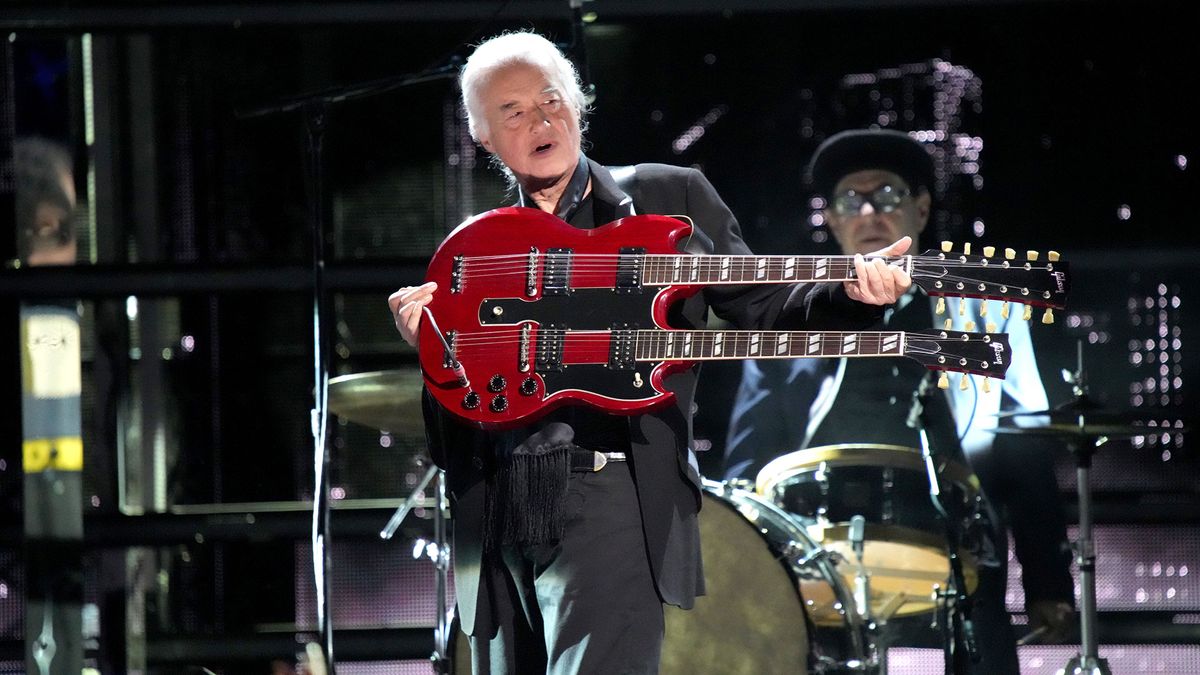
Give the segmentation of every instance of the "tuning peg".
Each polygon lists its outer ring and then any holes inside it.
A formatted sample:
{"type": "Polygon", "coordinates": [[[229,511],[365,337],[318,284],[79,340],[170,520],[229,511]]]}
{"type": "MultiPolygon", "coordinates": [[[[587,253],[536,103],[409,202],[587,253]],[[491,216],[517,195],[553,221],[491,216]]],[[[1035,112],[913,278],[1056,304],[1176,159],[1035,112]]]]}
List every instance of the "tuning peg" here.
{"type": "Polygon", "coordinates": [[[1001,317],[1004,319],[1008,319],[1010,315],[1010,305],[1009,301],[1005,300],[1002,304],[1001,311],[1001,317]]]}
{"type": "Polygon", "coordinates": [[[981,300],[979,316],[983,317],[987,316],[988,310],[988,302],[985,298],[985,300],[981,300]]]}
{"type": "Polygon", "coordinates": [[[976,325],[974,321],[967,320],[963,329],[968,332],[974,331],[976,325]]]}
{"type": "Polygon", "coordinates": [[[946,311],[946,305],[944,297],[938,297],[936,305],[935,312],[938,315],[944,314],[946,311]]]}
{"type": "Polygon", "coordinates": [[[985,257],[992,258],[995,254],[995,246],[984,246],[983,250],[985,257]]]}
{"type": "Polygon", "coordinates": [[[952,329],[953,322],[951,318],[946,318],[943,325],[943,329],[948,331],[952,329]]]}
{"type": "Polygon", "coordinates": [[[964,242],[963,249],[963,254],[966,255],[970,255],[971,251],[971,243],[969,242],[964,242]]]}
{"type": "Polygon", "coordinates": [[[1043,315],[1041,320],[1043,324],[1052,324],[1054,321],[1054,317],[1052,312],[1052,308],[1047,307],[1043,315]]]}
{"type": "Polygon", "coordinates": [[[1056,262],[1060,260],[1060,253],[1050,249],[1047,253],[1047,259],[1051,262],[1056,262]]]}
{"type": "Polygon", "coordinates": [[[985,327],[985,331],[990,334],[997,332],[997,324],[990,322],[988,322],[985,327]]]}
{"type": "Polygon", "coordinates": [[[1022,320],[1029,321],[1032,317],[1032,305],[1025,305],[1022,316],[1022,320]]]}
{"type": "Polygon", "coordinates": [[[939,374],[938,378],[937,383],[938,388],[944,390],[949,388],[949,380],[947,375],[944,371],[939,374]]]}
{"type": "Polygon", "coordinates": [[[1016,255],[1015,249],[1009,248],[1005,248],[1004,252],[1004,256],[1007,260],[1011,260],[1015,259],[1016,255]]]}
{"type": "Polygon", "coordinates": [[[946,253],[950,253],[953,247],[953,242],[945,240],[941,242],[941,250],[946,253]]]}
{"type": "Polygon", "coordinates": [[[990,393],[991,389],[990,388],[990,378],[985,376],[983,379],[982,389],[983,393],[990,393]]]}
{"type": "Polygon", "coordinates": [[[959,391],[966,391],[969,386],[969,381],[970,375],[965,373],[960,377],[959,391]]]}
{"type": "Polygon", "coordinates": [[[1026,253],[1027,260],[1032,262],[1037,260],[1039,256],[1039,252],[1034,250],[1028,250],[1026,253]]]}

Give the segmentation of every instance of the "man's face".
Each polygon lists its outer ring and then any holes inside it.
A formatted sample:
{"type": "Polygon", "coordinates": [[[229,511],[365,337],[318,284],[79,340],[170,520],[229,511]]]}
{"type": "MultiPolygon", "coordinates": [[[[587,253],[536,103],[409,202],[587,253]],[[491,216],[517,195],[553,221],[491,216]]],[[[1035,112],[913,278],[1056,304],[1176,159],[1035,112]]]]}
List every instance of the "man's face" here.
{"type": "Polygon", "coordinates": [[[519,183],[529,192],[545,189],[561,181],[568,181],[578,162],[580,150],[579,120],[575,109],[538,68],[524,64],[516,64],[496,71],[482,87],[481,99],[486,120],[486,128],[479,141],[485,149],[497,155],[516,177],[519,183]]]}
{"type": "MultiPolygon", "coordinates": [[[[37,205],[34,217],[34,245],[29,253],[26,261],[30,266],[74,264],[77,256],[77,243],[70,221],[71,212],[57,203],[42,202],[37,205]]],[[[72,177],[69,172],[64,172],[60,177],[60,184],[72,210],[76,204],[76,193],[72,177]]]]}
{"type": "Polygon", "coordinates": [[[923,190],[915,195],[909,194],[910,186],[897,174],[882,170],[863,170],[846,175],[836,185],[828,207],[824,211],[826,222],[844,254],[870,253],[881,249],[906,235],[916,241],[927,224],[931,200],[928,192],[923,190]],[[885,212],[872,202],[873,196],[881,189],[892,197],[899,196],[899,204],[891,211],[885,212]],[[847,201],[859,201],[862,205],[855,211],[844,213],[835,208],[839,197],[851,197],[847,201]]]}

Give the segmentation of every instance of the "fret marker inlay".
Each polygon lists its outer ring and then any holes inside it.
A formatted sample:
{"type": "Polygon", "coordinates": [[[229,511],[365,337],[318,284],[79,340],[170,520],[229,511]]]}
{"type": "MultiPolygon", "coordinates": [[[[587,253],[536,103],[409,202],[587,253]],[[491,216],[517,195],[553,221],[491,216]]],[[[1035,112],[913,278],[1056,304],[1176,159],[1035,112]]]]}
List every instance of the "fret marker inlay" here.
{"type": "Polygon", "coordinates": [[[899,343],[899,335],[892,333],[887,335],[883,340],[881,348],[881,352],[892,352],[896,351],[899,343]]]}
{"type": "Polygon", "coordinates": [[[816,333],[809,337],[808,342],[808,348],[807,350],[809,354],[817,354],[821,353],[822,345],[822,334],[816,333]]]}
{"type": "Polygon", "coordinates": [[[850,353],[856,351],[857,347],[857,334],[849,334],[843,338],[843,353],[850,353]]]}

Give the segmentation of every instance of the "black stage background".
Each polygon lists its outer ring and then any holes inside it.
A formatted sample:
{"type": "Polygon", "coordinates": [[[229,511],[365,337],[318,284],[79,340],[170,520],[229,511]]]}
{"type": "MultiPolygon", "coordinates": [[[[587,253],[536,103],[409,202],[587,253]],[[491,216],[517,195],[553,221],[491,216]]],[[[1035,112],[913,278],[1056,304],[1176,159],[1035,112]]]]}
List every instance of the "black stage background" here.
{"type": "MultiPolygon", "coordinates": [[[[466,44],[509,28],[535,28],[565,43],[572,33],[566,2],[335,2],[7,4],[0,8],[5,83],[0,144],[31,133],[59,139],[75,153],[81,264],[72,270],[0,270],[5,408],[17,411],[16,304],[56,296],[81,298],[84,323],[85,568],[85,658],[104,673],[132,669],[141,657],[153,672],[177,672],[192,664],[223,672],[268,672],[272,656],[289,661],[315,622],[306,501],[311,495],[311,240],[299,114],[244,120],[236,114],[301,92],[420,71],[469,53],[466,44]]],[[[1200,238],[1193,213],[1200,143],[1192,98],[1199,61],[1190,2],[1008,2],[630,3],[597,0],[587,4],[586,53],[598,94],[587,135],[593,158],[612,164],[653,161],[702,167],[737,215],[750,245],[760,253],[832,251],[802,182],[802,168],[821,139],[841,129],[873,123],[930,134],[939,162],[944,212],[931,238],[1062,252],[1075,273],[1071,310],[1032,330],[1052,404],[1071,395],[1059,372],[1073,367],[1082,342],[1094,396],[1109,407],[1194,426],[1200,359],[1195,346],[1200,238]]],[[[334,374],[415,368],[415,356],[395,335],[384,304],[390,290],[421,280],[425,262],[445,233],[465,217],[504,204],[504,183],[466,136],[452,81],[443,78],[337,106],[330,113],[325,156],[330,282],[335,292],[334,374]]],[[[1174,434],[1106,445],[1096,457],[1103,643],[1129,645],[1128,658],[1178,672],[1200,669],[1197,643],[1200,618],[1199,454],[1193,439],[1174,434]]],[[[425,672],[433,616],[432,565],[410,559],[413,538],[428,534],[429,512],[407,522],[403,540],[380,545],[374,534],[422,475],[420,422],[380,432],[343,420],[333,428],[334,619],[346,672],[425,672]]],[[[22,671],[23,593],[19,419],[5,415],[0,472],[5,527],[0,556],[0,671],[22,671]]],[[[702,379],[696,435],[712,443],[701,465],[716,474],[738,369],[710,363],[702,379]]],[[[1031,674],[1061,667],[1060,651],[1024,653],[1031,674]]],[[[1063,451],[1059,485],[1073,505],[1075,474],[1063,451]]]]}

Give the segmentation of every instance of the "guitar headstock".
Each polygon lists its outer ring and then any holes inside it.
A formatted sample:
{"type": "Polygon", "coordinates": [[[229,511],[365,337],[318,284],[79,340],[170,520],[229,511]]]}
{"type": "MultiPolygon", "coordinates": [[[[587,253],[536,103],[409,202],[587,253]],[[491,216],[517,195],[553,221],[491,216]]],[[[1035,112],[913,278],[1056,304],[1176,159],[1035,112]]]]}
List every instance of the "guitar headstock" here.
{"type": "MultiPolygon", "coordinates": [[[[915,360],[931,370],[943,371],[938,383],[939,387],[946,388],[948,381],[944,371],[952,371],[985,376],[984,391],[988,391],[987,378],[1003,379],[1009,366],[1010,354],[1008,335],[1003,333],[994,334],[933,329],[906,332],[904,355],[915,360]]],[[[964,390],[968,385],[965,374],[960,384],[964,390]]]]}
{"type": "MultiPolygon", "coordinates": [[[[983,246],[983,255],[971,255],[971,243],[964,243],[962,252],[954,253],[952,242],[942,242],[942,251],[931,250],[913,258],[912,281],[932,296],[957,296],[1004,301],[1000,311],[1003,318],[1009,317],[1008,301],[1025,305],[1022,317],[1027,320],[1031,318],[1033,305],[1046,308],[1041,319],[1043,323],[1053,323],[1052,309],[1064,309],[1070,285],[1068,264],[1054,251],[1048,251],[1043,262],[1038,251],[1027,251],[1023,260],[1018,260],[1017,252],[1010,248],[1004,250],[1002,256],[997,256],[995,247],[983,246]]],[[[938,314],[945,309],[944,301],[939,297],[938,314]]]]}

